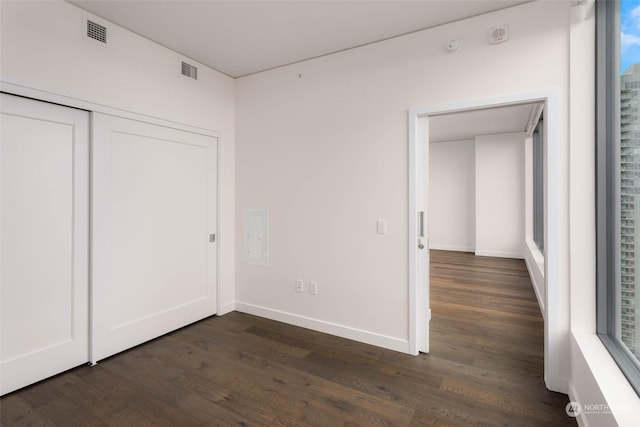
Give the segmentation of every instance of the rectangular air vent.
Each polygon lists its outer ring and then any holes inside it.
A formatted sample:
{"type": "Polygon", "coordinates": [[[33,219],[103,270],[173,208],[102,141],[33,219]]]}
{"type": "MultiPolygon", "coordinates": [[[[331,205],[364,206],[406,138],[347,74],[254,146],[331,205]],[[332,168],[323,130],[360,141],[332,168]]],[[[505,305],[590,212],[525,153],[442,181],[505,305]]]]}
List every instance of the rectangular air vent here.
{"type": "Polygon", "coordinates": [[[194,66],[184,62],[182,62],[181,71],[182,75],[197,80],[197,67],[194,66]]]}
{"type": "Polygon", "coordinates": [[[107,28],[90,20],[87,20],[86,36],[90,38],[106,44],[107,42],[107,28]]]}

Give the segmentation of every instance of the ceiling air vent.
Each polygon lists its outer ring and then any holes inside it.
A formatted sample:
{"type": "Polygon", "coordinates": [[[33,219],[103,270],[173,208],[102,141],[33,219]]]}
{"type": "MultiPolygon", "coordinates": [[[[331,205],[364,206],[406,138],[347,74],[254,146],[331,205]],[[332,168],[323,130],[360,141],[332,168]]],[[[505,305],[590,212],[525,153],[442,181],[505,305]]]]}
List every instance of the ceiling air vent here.
{"type": "Polygon", "coordinates": [[[181,71],[182,75],[197,80],[197,67],[194,66],[184,62],[182,62],[181,71]]]}
{"type": "Polygon", "coordinates": [[[90,38],[106,44],[107,42],[107,28],[90,20],[87,20],[86,36],[90,38]]]}

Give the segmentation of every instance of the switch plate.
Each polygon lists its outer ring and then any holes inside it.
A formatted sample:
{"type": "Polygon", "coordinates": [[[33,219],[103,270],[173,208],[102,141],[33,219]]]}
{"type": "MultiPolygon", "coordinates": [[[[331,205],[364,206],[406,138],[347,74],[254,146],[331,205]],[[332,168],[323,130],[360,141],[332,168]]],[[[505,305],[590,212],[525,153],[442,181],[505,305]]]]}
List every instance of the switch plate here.
{"type": "Polygon", "coordinates": [[[303,280],[296,280],[295,283],[295,291],[300,293],[304,292],[304,284],[303,280]]]}
{"type": "Polygon", "coordinates": [[[316,281],[309,281],[309,293],[313,295],[317,295],[318,291],[318,285],[316,281]]]}
{"type": "Polygon", "coordinates": [[[377,220],[377,233],[380,234],[387,234],[387,221],[385,220],[377,220]]]}

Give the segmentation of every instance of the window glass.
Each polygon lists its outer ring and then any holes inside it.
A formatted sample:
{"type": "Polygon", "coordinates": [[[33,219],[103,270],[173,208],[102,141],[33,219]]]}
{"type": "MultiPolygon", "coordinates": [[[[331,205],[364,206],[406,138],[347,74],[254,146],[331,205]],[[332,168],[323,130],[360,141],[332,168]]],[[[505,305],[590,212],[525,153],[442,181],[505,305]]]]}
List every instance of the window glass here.
{"type": "Polygon", "coordinates": [[[533,143],[533,239],[540,252],[544,254],[544,163],[544,140],[543,121],[541,117],[532,135],[533,143]]]}
{"type": "Polygon", "coordinates": [[[640,0],[597,1],[596,72],[597,200],[597,210],[598,332],[603,342],[634,388],[640,393],[640,0]]]}
{"type": "Polygon", "coordinates": [[[640,153],[640,95],[640,1],[621,1],[620,6],[620,72],[620,137],[620,206],[621,234],[620,239],[621,251],[620,324],[620,339],[636,358],[640,358],[640,153]]]}

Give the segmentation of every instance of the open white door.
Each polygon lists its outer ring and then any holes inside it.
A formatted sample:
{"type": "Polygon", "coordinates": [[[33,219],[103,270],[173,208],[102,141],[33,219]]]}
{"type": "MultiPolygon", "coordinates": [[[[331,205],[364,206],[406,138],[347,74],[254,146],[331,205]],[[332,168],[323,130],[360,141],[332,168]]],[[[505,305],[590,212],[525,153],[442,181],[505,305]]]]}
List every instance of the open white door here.
{"type": "MultiPolygon", "coordinates": [[[[410,353],[428,352],[428,325],[431,315],[429,307],[429,262],[427,253],[421,255],[416,248],[418,241],[418,212],[424,210],[428,189],[428,163],[429,117],[460,112],[517,105],[543,103],[545,111],[547,147],[545,158],[547,166],[547,177],[545,185],[545,272],[544,276],[545,364],[544,374],[547,387],[551,390],[566,393],[566,375],[562,369],[563,361],[566,357],[565,340],[561,339],[568,321],[565,311],[559,309],[561,287],[559,262],[560,258],[559,208],[560,196],[558,125],[559,120],[557,95],[552,92],[542,92],[510,95],[488,99],[471,100],[453,104],[416,108],[409,110],[409,205],[410,305],[410,353]]],[[[428,249],[428,238],[424,245],[428,249]]],[[[429,230],[425,221],[424,228],[429,230]]]]}
{"type": "Polygon", "coordinates": [[[92,362],[96,361],[216,313],[217,283],[216,247],[217,211],[217,141],[214,137],[108,115],[93,113],[92,180],[93,184],[92,219],[92,362]]]}
{"type": "Polygon", "coordinates": [[[88,112],[0,93],[0,204],[1,208],[0,235],[0,394],[4,394],[89,361],[88,326],[88,234],[89,116],[88,112]]]}
{"type": "Polygon", "coordinates": [[[410,110],[409,115],[409,136],[410,192],[409,218],[410,230],[409,242],[410,266],[410,320],[411,346],[410,351],[415,354],[419,352],[429,353],[429,323],[431,318],[429,278],[429,248],[427,208],[428,192],[428,117],[420,117],[410,110]]]}

